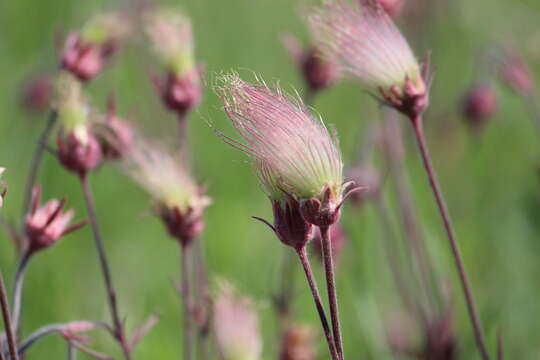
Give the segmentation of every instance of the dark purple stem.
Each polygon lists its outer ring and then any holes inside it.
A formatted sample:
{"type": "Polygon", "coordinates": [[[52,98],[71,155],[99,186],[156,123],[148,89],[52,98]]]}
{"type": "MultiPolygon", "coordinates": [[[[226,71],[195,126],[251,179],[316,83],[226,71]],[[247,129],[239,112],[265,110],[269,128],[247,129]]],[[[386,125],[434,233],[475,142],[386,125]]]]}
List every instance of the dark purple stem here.
{"type": "Polygon", "coordinates": [[[47,147],[48,139],[57,119],[57,115],[56,111],[51,111],[45,127],[38,140],[31,163],[25,187],[24,200],[22,211],[22,216],[23,220],[29,209],[31,200],[32,190],[36,183],[43,156],[47,147]]]}
{"type": "Polygon", "coordinates": [[[337,351],[339,355],[339,360],[344,360],[343,347],[342,342],[340,321],[339,318],[339,311],[335,281],[334,268],[331,244],[331,240],[329,232],[329,227],[320,227],[323,256],[327,286],[328,297],[334,337],[337,351]]]}
{"type": "Polygon", "coordinates": [[[486,346],[484,336],[477,311],[469,279],[464,264],[459,246],[455,237],[454,229],[451,223],[450,217],[431,162],[423,131],[422,117],[419,115],[411,119],[415,133],[416,138],[422,158],[424,167],[443,222],[445,228],[459,276],[465,297],[467,307],[474,332],[477,346],[483,360],[489,360],[489,355],[486,346]]]}
{"type": "Polygon", "coordinates": [[[183,301],[184,319],[184,360],[192,360],[192,355],[193,331],[192,312],[191,284],[192,272],[192,256],[191,245],[181,245],[181,268],[182,276],[181,289],[183,301]]]}
{"type": "Polygon", "coordinates": [[[89,219],[91,226],[95,244],[97,250],[106,290],[112,320],[114,326],[115,336],[121,347],[126,360],[131,360],[131,350],[126,339],[123,324],[120,319],[117,301],[116,292],[113,285],[113,281],[102,238],[97,222],[97,218],[92,194],[87,176],[82,176],[81,181],[89,219]]]}
{"type": "Polygon", "coordinates": [[[333,360],[340,360],[333,337],[324,309],[316,281],[310,264],[308,258],[307,252],[305,247],[297,251],[298,255],[307,279],[309,287],[311,291],[315,304],[321,323],[332,359],[333,360]]]}
{"type": "Polygon", "coordinates": [[[6,335],[10,356],[10,360],[19,360],[17,349],[16,340],[14,330],[12,326],[9,307],[7,296],[5,288],[4,281],[2,274],[0,272],[0,305],[2,313],[4,323],[4,327],[6,335]]]}

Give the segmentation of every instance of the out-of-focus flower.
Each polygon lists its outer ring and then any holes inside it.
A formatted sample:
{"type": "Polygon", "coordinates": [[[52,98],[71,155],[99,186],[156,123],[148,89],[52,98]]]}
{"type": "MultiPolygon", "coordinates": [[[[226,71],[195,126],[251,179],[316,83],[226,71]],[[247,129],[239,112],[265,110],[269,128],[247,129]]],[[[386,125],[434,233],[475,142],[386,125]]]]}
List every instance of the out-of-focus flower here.
{"type": "Polygon", "coordinates": [[[193,239],[201,233],[204,227],[203,213],[205,208],[211,204],[211,199],[204,194],[204,189],[197,184],[190,173],[181,163],[180,159],[175,158],[172,154],[163,149],[156,144],[144,139],[135,137],[134,145],[124,158],[126,171],[138,184],[150,194],[153,199],[156,213],[162,218],[170,235],[178,240],[184,246],[189,245],[193,239]]]}
{"type": "Polygon", "coordinates": [[[40,206],[41,194],[41,188],[37,185],[32,192],[31,207],[25,219],[25,229],[27,252],[32,253],[49,247],[54,244],[62,237],[80,228],[86,224],[86,220],[72,225],[69,225],[75,213],[74,210],[63,211],[65,200],[61,201],[54,199],[40,206]]]}
{"type": "Polygon", "coordinates": [[[22,104],[26,109],[39,112],[44,110],[50,107],[51,100],[53,93],[53,84],[50,76],[43,74],[39,74],[33,76],[26,81],[23,86],[21,96],[22,104]]]}
{"type": "Polygon", "coordinates": [[[528,96],[532,93],[534,85],[533,76],[530,69],[525,60],[520,55],[515,52],[513,52],[506,55],[506,57],[502,62],[500,69],[500,74],[504,84],[514,91],[522,96],[528,96]]]}
{"type": "Polygon", "coordinates": [[[317,332],[312,326],[293,325],[288,328],[285,333],[282,340],[281,349],[280,360],[315,360],[317,354],[316,347],[316,340],[317,332]]]}
{"type": "Polygon", "coordinates": [[[363,186],[362,190],[354,192],[351,196],[351,200],[357,205],[361,205],[370,200],[377,198],[381,192],[382,180],[380,174],[374,167],[366,164],[362,164],[350,169],[347,173],[347,179],[363,186]]]}
{"type": "Polygon", "coordinates": [[[337,221],[344,197],[343,193],[348,184],[342,184],[342,160],[336,137],[331,135],[320,120],[314,118],[299,99],[293,99],[282,93],[280,89],[273,90],[263,84],[255,85],[244,82],[236,74],[223,76],[223,85],[219,88],[224,104],[224,109],[244,143],[241,143],[222,135],[223,139],[229,144],[246,153],[254,159],[255,170],[266,193],[273,202],[285,203],[291,198],[297,201],[303,218],[309,223],[319,226],[327,226],[337,221]]]}
{"type": "Polygon", "coordinates": [[[458,345],[452,318],[453,314],[451,311],[446,310],[442,316],[431,321],[431,322],[428,326],[423,352],[423,358],[430,359],[453,360],[458,359],[458,345]]]}
{"type": "Polygon", "coordinates": [[[405,4],[405,0],[378,0],[381,4],[385,11],[387,12],[389,16],[395,19],[399,16],[405,4]]]}
{"type": "Polygon", "coordinates": [[[117,50],[120,43],[130,33],[131,27],[129,17],[125,14],[112,12],[98,15],[89,20],[83,27],[80,32],[73,33],[69,35],[61,52],[60,57],[60,64],[63,69],[70,72],[82,81],[89,81],[96,77],[102,70],[109,57],[117,50]]]}
{"type": "Polygon", "coordinates": [[[240,296],[230,284],[221,282],[214,303],[212,324],[217,343],[225,360],[260,360],[262,351],[262,341],[260,333],[258,315],[253,302],[249,297],[240,296]]]}
{"type": "Polygon", "coordinates": [[[303,77],[303,79],[311,92],[314,93],[325,89],[335,84],[340,79],[340,74],[338,70],[334,65],[323,60],[315,47],[311,47],[306,50],[299,41],[291,35],[285,35],[282,40],[291,57],[297,66],[303,77]]]}
{"type": "Polygon", "coordinates": [[[481,126],[496,113],[498,104],[496,92],[490,85],[484,84],[480,84],[472,87],[466,94],[463,100],[462,109],[463,115],[468,124],[473,128],[477,128],[481,126]]]}
{"type": "Polygon", "coordinates": [[[103,155],[106,160],[117,160],[123,157],[126,153],[130,151],[133,145],[134,139],[134,132],[130,124],[117,115],[113,100],[110,100],[109,107],[107,114],[104,116],[99,117],[94,126],[96,136],[100,144],[103,155]]]}
{"type": "Polygon", "coordinates": [[[164,103],[170,110],[175,112],[182,118],[200,103],[202,94],[200,75],[200,70],[195,61],[193,35],[191,21],[184,15],[176,11],[165,8],[159,8],[148,11],[144,16],[146,31],[154,47],[156,54],[160,57],[166,68],[167,76],[163,79],[154,78],[153,80],[161,96],[164,103]]]}
{"type": "MultiPolygon", "coordinates": [[[[339,223],[334,223],[330,228],[330,234],[332,254],[336,262],[338,262],[341,253],[346,243],[346,235],[344,230],[339,223]]],[[[315,229],[314,234],[313,241],[311,241],[310,245],[314,254],[315,254],[320,261],[323,261],[323,250],[321,246],[321,234],[319,229],[315,229]]]]}
{"type": "Polygon", "coordinates": [[[80,82],[67,72],[61,72],[56,85],[56,97],[54,106],[60,126],[59,132],[57,137],[58,155],[59,160],[66,169],[75,173],[82,177],[100,164],[102,158],[101,147],[92,132],[89,119],[90,115],[90,108],[82,91],[80,82]]]}
{"type": "Polygon", "coordinates": [[[360,0],[358,6],[342,0],[338,2],[328,2],[315,9],[309,17],[309,21],[316,44],[326,59],[344,72],[357,77],[368,86],[379,91],[387,103],[399,111],[410,117],[420,114],[428,105],[427,65],[422,69],[406,41],[378,0],[360,0]]]}

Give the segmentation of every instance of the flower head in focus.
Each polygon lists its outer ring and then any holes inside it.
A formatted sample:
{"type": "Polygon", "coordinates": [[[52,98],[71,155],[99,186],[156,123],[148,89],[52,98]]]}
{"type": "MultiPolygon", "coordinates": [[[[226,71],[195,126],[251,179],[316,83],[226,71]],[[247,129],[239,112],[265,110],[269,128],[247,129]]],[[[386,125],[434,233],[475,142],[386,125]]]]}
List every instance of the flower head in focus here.
{"type": "Polygon", "coordinates": [[[407,42],[384,9],[379,0],[360,0],[358,5],[342,0],[338,2],[328,2],[315,9],[308,18],[313,36],[325,59],[334,64],[345,73],[349,73],[358,78],[368,86],[373,88],[380,92],[385,102],[410,117],[420,114],[428,105],[427,66],[421,67],[410,48],[407,42]]]}
{"type": "Polygon", "coordinates": [[[218,88],[224,104],[224,109],[244,143],[239,142],[222,135],[224,141],[249,155],[253,160],[254,167],[264,190],[272,201],[282,204],[292,199],[298,202],[302,217],[310,224],[325,226],[337,221],[347,185],[343,185],[342,171],[343,165],[337,139],[326,128],[321,120],[314,118],[300,100],[291,98],[279,89],[272,89],[264,84],[251,84],[243,81],[235,74],[222,76],[223,85],[218,88]]]}
{"type": "Polygon", "coordinates": [[[60,57],[60,62],[62,69],[70,72],[81,81],[89,81],[96,77],[102,70],[105,65],[107,60],[117,49],[121,41],[125,39],[130,32],[131,28],[131,24],[128,15],[123,13],[112,12],[97,15],[89,20],[82,28],[79,32],[75,32],[69,35],[61,52],[60,57]]]}
{"type": "Polygon", "coordinates": [[[32,253],[49,247],[54,244],[62,237],[80,228],[86,224],[86,220],[75,224],[69,225],[74,215],[74,210],[63,211],[65,201],[53,199],[40,206],[41,194],[41,188],[37,185],[32,192],[31,207],[25,219],[25,229],[27,252],[32,253]]]}
{"type": "Polygon", "coordinates": [[[262,352],[262,341],[259,328],[259,321],[254,302],[250,298],[239,295],[230,283],[220,282],[214,302],[213,313],[213,320],[212,324],[217,343],[225,360],[260,360],[262,352]]]}
{"type": "Polygon", "coordinates": [[[72,75],[66,72],[61,72],[57,81],[56,88],[56,98],[54,102],[54,106],[60,127],[57,138],[58,152],[58,157],[61,163],[66,169],[75,173],[82,177],[95,168],[100,164],[102,157],[101,147],[92,132],[90,124],[90,107],[83,93],[80,82],[72,75]]]}
{"type": "Polygon", "coordinates": [[[133,180],[149,193],[153,199],[155,212],[162,218],[170,235],[179,240],[183,246],[190,244],[193,239],[201,233],[204,227],[203,214],[206,207],[211,204],[211,199],[204,194],[204,190],[196,183],[188,169],[183,166],[180,157],[176,157],[156,144],[139,137],[135,137],[134,145],[124,158],[124,167],[133,180]]]}
{"type": "Polygon", "coordinates": [[[152,79],[161,95],[163,102],[170,110],[175,112],[182,118],[200,103],[202,96],[202,91],[199,66],[195,63],[193,33],[190,19],[180,12],[167,8],[152,8],[144,14],[145,29],[153,45],[155,52],[165,66],[167,73],[166,77],[162,79],[156,77],[152,79]]]}

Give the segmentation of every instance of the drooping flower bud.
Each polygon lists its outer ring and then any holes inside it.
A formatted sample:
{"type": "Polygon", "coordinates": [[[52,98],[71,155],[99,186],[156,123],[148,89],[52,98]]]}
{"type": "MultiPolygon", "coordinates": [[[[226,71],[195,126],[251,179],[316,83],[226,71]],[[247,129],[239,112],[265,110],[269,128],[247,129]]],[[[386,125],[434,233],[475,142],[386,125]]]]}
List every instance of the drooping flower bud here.
{"type": "Polygon", "coordinates": [[[35,186],[32,192],[31,205],[29,212],[26,216],[24,232],[25,230],[27,251],[31,253],[50,247],[54,244],[62,237],[84,226],[87,222],[83,221],[70,226],[69,224],[74,216],[74,210],[63,211],[65,200],[60,201],[55,199],[49,201],[40,207],[41,193],[41,187],[35,186]]]}
{"type": "Polygon", "coordinates": [[[304,81],[312,93],[315,93],[325,89],[335,84],[340,79],[340,73],[336,67],[322,59],[322,58],[318,50],[313,46],[307,49],[305,49],[299,41],[295,37],[288,35],[283,38],[283,42],[291,57],[298,67],[299,71],[302,75],[304,81]]]}
{"type": "Polygon", "coordinates": [[[83,82],[89,81],[96,77],[102,70],[108,59],[117,49],[120,43],[130,31],[130,26],[129,22],[124,14],[116,13],[99,14],[88,21],[80,31],[69,35],[60,56],[60,64],[63,69],[70,72],[83,82]]]}
{"type": "Polygon", "coordinates": [[[262,353],[262,341],[260,333],[258,316],[253,301],[249,298],[240,296],[230,284],[222,282],[219,287],[214,303],[212,324],[217,343],[225,360],[260,360],[262,353]]]}
{"type": "Polygon", "coordinates": [[[82,91],[80,83],[68,73],[62,72],[59,77],[57,84],[57,91],[55,103],[55,109],[60,127],[57,138],[58,153],[58,157],[61,163],[66,169],[75,173],[82,177],[95,168],[100,164],[102,157],[101,149],[98,142],[92,132],[89,122],[89,114],[90,110],[82,91]]]}
{"type": "Polygon", "coordinates": [[[517,93],[522,96],[528,96],[532,93],[534,85],[532,72],[524,59],[518,54],[514,52],[507,55],[503,61],[500,70],[500,74],[504,84],[517,93]]]}
{"type": "MultiPolygon", "coordinates": [[[[334,223],[330,228],[331,249],[336,262],[338,262],[341,253],[345,245],[346,241],[346,235],[344,230],[339,223],[334,223]]],[[[323,254],[321,234],[319,229],[315,229],[314,234],[313,240],[310,244],[313,252],[322,263],[323,259],[323,254]]]]}
{"type": "Polygon", "coordinates": [[[316,44],[326,59],[344,72],[352,75],[358,78],[368,86],[380,92],[386,103],[411,118],[420,114],[427,106],[429,101],[427,80],[428,74],[428,69],[427,65],[421,68],[406,41],[378,0],[360,0],[358,5],[351,4],[343,0],[339,2],[328,2],[313,11],[309,18],[311,28],[316,44]]]}
{"type": "Polygon", "coordinates": [[[319,226],[325,226],[337,221],[344,197],[343,193],[348,184],[342,184],[342,160],[336,137],[331,135],[320,120],[315,119],[299,99],[293,99],[278,90],[273,90],[263,84],[253,85],[243,81],[235,74],[223,76],[223,85],[219,90],[224,103],[224,109],[244,143],[240,143],[223,135],[224,141],[251,156],[254,160],[254,166],[264,189],[271,200],[282,202],[291,197],[299,203],[302,216],[307,222],[319,226]]]}
{"type": "Polygon", "coordinates": [[[100,144],[104,159],[112,161],[122,158],[132,148],[134,140],[134,133],[130,124],[118,116],[116,112],[114,102],[111,100],[109,104],[109,108],[107,114],[99,119],[94,126],[96,136],[100,144]]]}
{"type": "Polygon", "coordinates": [[[282,340],[281,347],[280,360],[315,360],[317,353],[316,338],[317,332],[313,327],[309,326],[293,325],[288,328],[285,333],[282,340]]]}
{"type": "Polygon", "coordinates": [[[180,158],[174,156],[154,143],[136,136],[134,145],[124,158],[126,171],[138,184],[150,194],[153,199],[155,212],[163,221],[170,235],[180,242],[182,246],[188,246],[204,230],[204,209],[211,204],[211,199],[204,194],[204,189],[196,184],[188,170],[182,166],[180,158]]]}
{"type": "Polygon", "coordinates": [[[494,90],[491,86],[484,84],[474,86],[468,91],[463,100],[462,109],[463,115],[468,124],[473,128],[479,128],[490,118],[497,112],[497,103],[498,103],[496,94],[494,90]]]}
{"type": "Polygon", "coordinates": [[[381,4],[384,9],[388,14],[391,18],[396,19],[400,14],[405,4],[405,0],[378,0],[381,4]]]}
{"type": "Polygon", "coordinates": [[[164,80],[155,78],[153,80],[167,108],[175,112],[182,118],[201,103],[202,91],[199,66],[195,63],[193,33],[190,19],[178,12],[170,9],[158,8],[150,11],[144,15],[146,31],[154,47],[156,53],[161,59],[164,64],[167,74],[164,80]]]}
{"type": "Polygon", "coordinates": [[[45,74],[39,74],[33,76],[26,81],[23,86],[21,95],[22,105],[29,110],[39,112],[44,110],[50,107],[51,100],[53,93],[53,84],[51,78],[45,74]]]}

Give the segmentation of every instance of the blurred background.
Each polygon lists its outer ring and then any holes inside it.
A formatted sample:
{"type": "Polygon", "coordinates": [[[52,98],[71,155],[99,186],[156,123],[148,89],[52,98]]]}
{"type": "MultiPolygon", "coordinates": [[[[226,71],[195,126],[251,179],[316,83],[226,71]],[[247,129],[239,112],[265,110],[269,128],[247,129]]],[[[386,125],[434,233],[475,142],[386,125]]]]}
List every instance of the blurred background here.
{"type": "MultiPolygon", "coordinates": [[[[539,359],[540,309],[538,279],[540,275],[540,140],[522,97],[496,82],[498,111],[480,131],[472,131],[462,116],[462,97],[483,71],[480,57],[494,47],[510,45],[527,60],[537,81],[540,74],[540,3],[534,0],[506,1],[501,0],[449,1],[408,0],[398,22],[420,59],[430,49],[434,73],[430,107],[425,120],[428,141],[471,278],[490,349],[495,349],[497,330],[502,332],[508,359],[539,359]]],[[[189,122],[196,177],[206,184],[214,202],[207,212],[203,238],[210,274],[226,278],[257,301],[264,341],[264,359],[277,358],[276,321],[270,298],[279,280],[279,267],[283,260],[283,247],[267,228],[251,219],[252,215],[271,218],[271,209],[244,155],[225,145],[212,131],[209,123],[228,134],[233,134],[216,94],[206,87],[202,104],[191,116],[189,122]]],[[[181,357],[181,304],[174,285],[179,279],[179,249],[157,218],[143,215],[150,207],[149,197],[113,166],[105,166],[91,175],[98,213],[117,288],[121,311],[126,317],[128,332],[154,312],[162,315],[159,322],[136,351],[135,359],[171,359],[181,357]]],[[[9,193],[2,210],[3,218],[19,221],[25,178],[35,143],[45,123],[48,112],[30,112],[21,105],[21,88],[34,74],[54,74],[56,67],[55,35],[79,28],[91,15],[131,5],[127,2],[98,0],[53,0],[49,1],[0,1],[0,110],[0,165],[8,169],[2,178],[9,184],[9,193]]],[[[271,83],[278,81],[287,90],[305,88],[301,76],[279,39],[287,32],[308,43],[310,38],[301,12],[315,2],[282,0],[164,1],[158,2],[180,7],[193,20],[197,60],[206,65],[207,82],[212,85],[216,73],[238,69],[245,79],[252,80],[252,70],[271,83]]],[[[381,223],[373,206],[368,203],[361,207],[347,206],[342,217],[347,240],[337,269],[345,348],[350,359],[394,359],[387,342],[387,324],[396,323],[406,337],[414,332],[400,316],[400,301],[390,276],[387,256],[383,249],[381,223]]],[[[101,277],[89,226],[33,259],[26,280],[23,324],[26,333],[45,324],[80,319],[107,320],[108,314],[101,277]]],[[[119,114],[137,123],[150,134],[170,142],[176,132],[177,119],[163,107],[148,74],[162,72],[142,35],[127,42],[103,73],[87,87],[93,104],[104,110],[108,93],[115,93],[119,114]]],[[[406,119],[402,119],[405,131],[406,161],[423,230],[438,274],[453,304],[460,359],[479,359],[448,246],[406,119]]],[[[346,80],[319,94],[313,105],[327,124],[336,125],[347,166],[353,166],[360,143],[381,119],[378,105],[359,84],[346,80]]],[[[57,160],[47,154],[40,178],[45,198],[67,197],[68,206],[77,209],[77,219],[86,217],[78,180],[59,167],[57,160]]],[[[308,290],[300,281],[293,306],[299,321],[319,326],[308,290]]],[[[28,351],[28,359],[65,357],[65,342],[58,337],[49,337],[28,351]]],[[[17,256],[8,235],[0,238],[0,268],[10,284],[17,256]]],[[[398,231],[399,220],[392,186],[384,186],[384,195],[398,231]]],[[[96,335],[95,348],[118,356],[117,349],[105,336],[96,335]]],[[[320,341],[320,359],[327,358],[324,343],[320,341]]],[[[315,269],[323,286],[320,266],[315,269]]]]}

